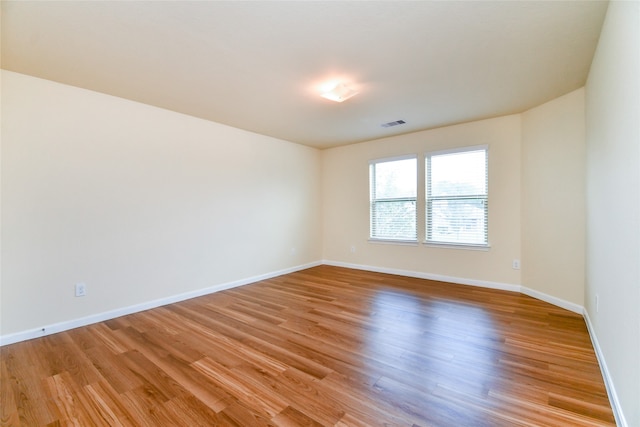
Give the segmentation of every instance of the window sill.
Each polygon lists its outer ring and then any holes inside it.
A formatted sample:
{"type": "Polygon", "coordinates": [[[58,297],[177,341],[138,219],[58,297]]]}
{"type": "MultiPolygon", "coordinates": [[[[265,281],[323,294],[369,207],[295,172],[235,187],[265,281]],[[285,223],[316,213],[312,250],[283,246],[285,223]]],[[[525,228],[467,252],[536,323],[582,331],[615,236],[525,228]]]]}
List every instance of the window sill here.
{"type": "Polygon", "coordinates": [[[417,246],[419,241],[415,240],[404,240],[386,239],[370,238],[367,240],[371,243],[382,244],[393,244],[398,245],[413,246],[417,246]]]}
{"type": "Polygon", "coordinates": [[[447,249],[471,250],[476,251],[489,251],[491,247],[489,244],[463,244],[449,243],[427,242],[423,242],[423,246],[429,247],[447,249]]]}

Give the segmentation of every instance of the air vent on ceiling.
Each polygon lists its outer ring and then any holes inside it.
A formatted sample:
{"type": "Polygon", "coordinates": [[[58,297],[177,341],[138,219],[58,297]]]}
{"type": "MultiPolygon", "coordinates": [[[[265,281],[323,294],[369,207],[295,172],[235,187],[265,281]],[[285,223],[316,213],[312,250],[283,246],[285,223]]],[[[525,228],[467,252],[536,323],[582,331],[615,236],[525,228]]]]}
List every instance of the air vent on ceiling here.
{"type": "Polygon", "coordinates": [[[387,128],[387,127],[391,127],[407,123],[403,120],[396,120],[398,121],[394,121],[382,124],[381,126],[387,128]]]}

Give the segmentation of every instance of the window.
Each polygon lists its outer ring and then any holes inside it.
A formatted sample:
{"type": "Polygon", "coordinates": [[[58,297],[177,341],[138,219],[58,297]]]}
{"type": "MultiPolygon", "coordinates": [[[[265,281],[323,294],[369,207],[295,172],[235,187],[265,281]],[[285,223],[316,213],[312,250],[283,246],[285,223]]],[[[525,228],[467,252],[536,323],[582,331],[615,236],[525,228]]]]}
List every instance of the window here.
{"type": "Polygon", "coordinates": [[[426,155],[425,162],[426,186],[426,243],[445,244],[475,245],[484,246],[488,245],[488,200],[487,147],[482,146],[456,151],[430,153],[426,155]]]}
{"type": "Polygon", "coordinates": [[[417,156],[407,157],[374,161],[370,162],[370,238],[375,239],[401,241],[417,241],[416,205],[417,189],[417,156]]]}

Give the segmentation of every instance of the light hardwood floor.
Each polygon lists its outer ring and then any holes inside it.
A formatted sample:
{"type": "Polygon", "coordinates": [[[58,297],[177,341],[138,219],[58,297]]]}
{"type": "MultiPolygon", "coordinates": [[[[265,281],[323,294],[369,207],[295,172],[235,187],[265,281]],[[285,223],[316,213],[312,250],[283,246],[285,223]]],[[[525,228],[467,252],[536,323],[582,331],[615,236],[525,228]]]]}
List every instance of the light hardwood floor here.
{"type": "Polygon", "coordinates": [[[320,266],[276,278],[2,348],[0,387],[2,425],[23,426],[67,425],[90,426],[398,426],[614,426],[611,408],[583,318],[575,314],[520,294],[326,266],[320,266]]]}

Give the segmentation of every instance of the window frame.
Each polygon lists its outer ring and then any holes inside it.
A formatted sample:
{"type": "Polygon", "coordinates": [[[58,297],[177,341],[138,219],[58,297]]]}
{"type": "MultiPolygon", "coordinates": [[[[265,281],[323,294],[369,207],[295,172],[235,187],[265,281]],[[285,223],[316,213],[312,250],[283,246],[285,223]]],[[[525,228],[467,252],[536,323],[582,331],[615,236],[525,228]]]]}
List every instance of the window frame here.
{"type": "Polygon", "coordinates": [[[489,235],[489,145],[477,145],[444,150],[426,152],[423,159],[424,191],[424,239],[423,244],[434,247],[467,249],[486,250],[490,249],[489,235]],[[475,151],[485,151],[485,157],[484,175],[485,183],[485,194],[473,194],[459,195],[447,197],[443,196],[437,196],[433,197],[430,195],[432,182],[431,177],[432,168],[430,164],[432,157],[459,153],[472,152],[475,151]],[[482,200],[484,207],[484,243],[464,242],[456,242],[433,240],[429,239],[433,229],[430,229],[433,201],[436,200],[482,200]]]}
{"type": "Polygon", "coordinates": [[[375,159],[369,161],[369,242],[383,243],[404,244],[418,244],[418,239],[419,191],[418,187],[419,175],[419,164],[420,160],[418,154],[409,154],[398,156],[375,159]],[[416,177],[415,186],[415,197],[382,198],[375,198],[375,166],[379,164],[410,159],[415,160],[415,173],[416,177]],[[394,201],[402,202],[403,201],[413,202],[415,206],[415,217],[413,227],[415,238],[404,238],[382,237],[374,236],[374,204],[380,202],[392,202],[394,201]]]}

